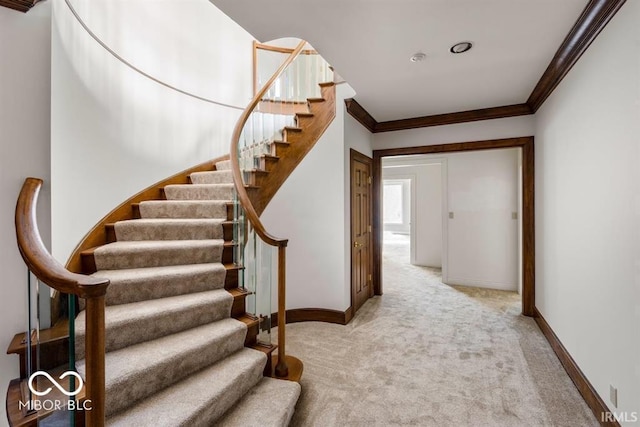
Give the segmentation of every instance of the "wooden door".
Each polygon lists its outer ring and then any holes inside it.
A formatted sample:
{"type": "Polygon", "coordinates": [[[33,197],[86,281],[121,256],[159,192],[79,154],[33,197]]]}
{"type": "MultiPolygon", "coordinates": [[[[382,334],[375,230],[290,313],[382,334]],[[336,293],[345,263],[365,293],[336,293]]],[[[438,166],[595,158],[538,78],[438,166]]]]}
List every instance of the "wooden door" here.
{"type": "Polygon", "coordinates": [[[372,159],[356,151],[351,150],[351,165],[350,169],[351,181],[351,271],[352,305],[354,314],[373,294],[372,277],[372,189],[372,159]]]}

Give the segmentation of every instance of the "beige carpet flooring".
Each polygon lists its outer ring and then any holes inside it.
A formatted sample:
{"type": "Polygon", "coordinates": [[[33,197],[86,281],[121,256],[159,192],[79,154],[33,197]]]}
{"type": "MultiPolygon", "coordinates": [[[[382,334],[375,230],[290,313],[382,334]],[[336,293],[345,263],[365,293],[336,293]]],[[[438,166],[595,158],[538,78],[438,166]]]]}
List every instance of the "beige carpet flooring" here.
{"type": "Polygon", "coordinates": [[[520,297],[514,293],[450,286],[441,283],[438,270],[408,265],[408,246],[397,239],[384,245],[384,296],[370,299],[347,326],[313,322],[288,325],[288,353],[302,359],[305,365],[301,394],[291,426],[393,426],[404,425],[427,426],[598,426],[596,421],[533,320],[520,316],[520,297]]]}

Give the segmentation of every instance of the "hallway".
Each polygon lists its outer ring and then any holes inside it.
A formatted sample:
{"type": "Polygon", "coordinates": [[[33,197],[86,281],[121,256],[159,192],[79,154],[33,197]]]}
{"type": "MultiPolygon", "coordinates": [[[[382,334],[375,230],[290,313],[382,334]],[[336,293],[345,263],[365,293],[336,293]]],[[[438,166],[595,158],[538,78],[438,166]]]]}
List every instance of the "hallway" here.
{"type": "Polygon", "coordinates": [[[448,286],[440,282],[439,271],[408,265],[408,247],[400,238],[386,244],[384,250],[384,296],[370,299],[347,326],[313,322],[288,325],[288,353],[304,360],[305,370],[302,380],[303,391],[292,421],[292,426],[352,426],[375,425],[460,426],[594,426],[598,424],[533,320],[520,316],[520,297],[510,292],[448,286]]]}

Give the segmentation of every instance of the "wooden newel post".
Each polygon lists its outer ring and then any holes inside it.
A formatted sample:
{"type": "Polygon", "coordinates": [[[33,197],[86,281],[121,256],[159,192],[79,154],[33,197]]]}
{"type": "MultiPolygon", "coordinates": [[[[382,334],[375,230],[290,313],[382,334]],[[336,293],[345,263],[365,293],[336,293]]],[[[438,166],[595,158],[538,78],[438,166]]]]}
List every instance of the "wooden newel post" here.
{"type": "Polygon", "coordinates": [[[286,315],[286,244],[278,246],[278,360],[275,369],[275,375],[278,377],[286,377],[290,373],[286,361],[285,341],[286,315]]]}
{"type": "Polygon", "coordinates": [[[91,401],[91,410],[87,410],[85,419],[87,427],[103,427],[105,424],[105,376],[105,295],[86,299],[87,326],[85,347],[86,351],[86,399],[91,401]]]}

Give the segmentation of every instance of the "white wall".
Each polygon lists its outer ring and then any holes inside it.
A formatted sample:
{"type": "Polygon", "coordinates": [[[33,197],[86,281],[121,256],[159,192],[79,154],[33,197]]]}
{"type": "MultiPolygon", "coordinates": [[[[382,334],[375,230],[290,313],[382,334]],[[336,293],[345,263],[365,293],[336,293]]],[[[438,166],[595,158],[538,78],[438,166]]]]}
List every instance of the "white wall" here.
{"type": "Polygon", "coordinates": [[[354,146],[369,154],[371,149],[367,147],[367,136],[348,124],[343,100],[353,96],[353,90],[346,84],[336,86],[336,117],[312,150],[307,155],[281,187],[267,207],[261,218],[267,230],[275,236],[289,239],[287,254],[287,309],[311,307],[345,311],[350,305],[351,294],[350,287],[349,207],[348,178],[349,149],[354,146]]]}
{"type": "Polygon", "coordinates": [[[518,291],[518,221],[512,218],[512,213],[518,213],[518,148],[455,153],[447,154],[448,184],[447,210],[455,216],[448,219],[448,268],[445,283],[474,286],[513,291],[518,291]]]}
{"type": "MultiPolygon", "coordinates": [[[[127,67],[91,38],[72,15],[64,1],[55,1],[53,5],[52,68],[52,234],[54,255],[64,263],[75,246],[94,224],[124,200],[147,186],[183,169],[228,152],[232,130],[241,111],[196,99],[167,88],[127,67]]],[[[178,88],[215,101],[244,108],[252,96],[252,37],[209,2],[194,0],[173,0],[116,2],[109,0],[71,0],[79,15],[96,35],[117,54],[152,76],[178,88]]]]}
{"type": "Polygon", "coordinates": [[[640,260],[640,28],[640,2],[628,0],[536,114],[536,306],[611,410],[640,412],[640,260]],[[618,388],[618,409],[614,408],[609,401],[609,384],[618,388]]]}
{"type": "MultiPolygon", "coordinates": [[[[46,244],[50,244],[50,100],[51,2],[44,2],[37,5],[27,14],[0,7],[0,55],[2,62],[0,69],[0,127],[1,131],[0,154],[0,227],[1,242],[0,270],[2,274],[2,296],[0,303],[0,396],[6,396],[6,388],[10,380],[19,377],[19,358],[15,355],[6,355],[5,351],[14,335],[27,330],[26,269],[18,250],[15,239],[14,216],[15,203],[25,178],[31,176],[46,180],[38,202],[38,219],[40,231],[46,244]]],[[[7,425],[4,403],[0,409],[0,426],[7,425]]]]}
{"type": "Polygon", "coordinates": [[[389,148],[409,147],[484,140],[528,136],[534,135],[534,115],[497,119],[451,125],[430,127],[390,132],[373,133],[373,149],[377,150],[389,148]]]}

